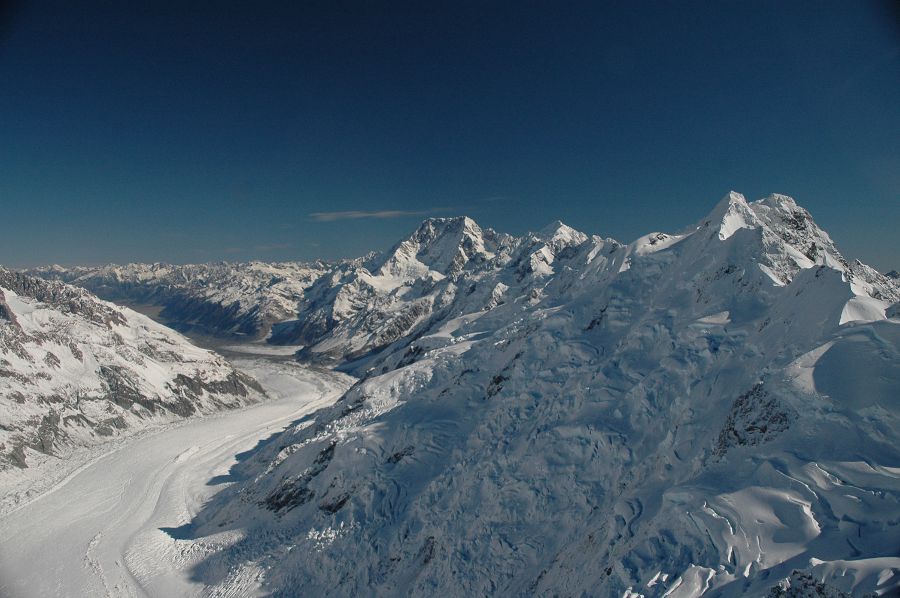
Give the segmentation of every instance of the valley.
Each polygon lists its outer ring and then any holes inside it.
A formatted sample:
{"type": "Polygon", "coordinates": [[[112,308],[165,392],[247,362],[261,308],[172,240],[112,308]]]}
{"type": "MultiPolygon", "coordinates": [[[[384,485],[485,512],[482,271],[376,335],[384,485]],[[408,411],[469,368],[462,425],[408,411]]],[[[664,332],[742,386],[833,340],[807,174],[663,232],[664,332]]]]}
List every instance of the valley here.
{"type": "MultiPolygon", "coordinates": [[[[200,558],[236,541],[229,532],[196,542],[184,539],[182,530],[211,495],[233,481],[228,474],[233,465],[287,425],[336,400],[353,379],[333,372],[310,369],[295,363],[245,353],[233,364],[260,381],[271,398],[257,405],[167,425],[97,451],[59,484],[0,515],[0,595],[21,597],[60,596],[189,596],[202,594],[205,586],[192,579],[191,568],[200,558]]],[[[224,595],[250,596],[257,580],[248,577],[233,583],[224,595]]]]}

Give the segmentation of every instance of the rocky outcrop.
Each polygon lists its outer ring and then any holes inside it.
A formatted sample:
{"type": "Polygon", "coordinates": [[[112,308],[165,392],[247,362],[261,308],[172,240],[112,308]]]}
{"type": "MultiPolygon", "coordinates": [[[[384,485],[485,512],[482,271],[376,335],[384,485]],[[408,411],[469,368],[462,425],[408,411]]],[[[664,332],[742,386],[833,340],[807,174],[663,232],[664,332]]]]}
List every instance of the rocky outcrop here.
{"type": "Polygon", "coordinates": [[[773,586],[766,598],[851,598],[851,595],[838,590],[818,580],[809,574],[795,569],[790,577],[773,586]]]}
{"type": "Polygon", "coordinates": [[[714,447],[714,455],[720,458],[725,455],[730,447],[743,446],[755,446],[773,439],[790,427],[791,422],[796,418],[796,414],[767,393],[762,383],[758,383],[750,390],[738,397],[734,402],[714,447]]]}

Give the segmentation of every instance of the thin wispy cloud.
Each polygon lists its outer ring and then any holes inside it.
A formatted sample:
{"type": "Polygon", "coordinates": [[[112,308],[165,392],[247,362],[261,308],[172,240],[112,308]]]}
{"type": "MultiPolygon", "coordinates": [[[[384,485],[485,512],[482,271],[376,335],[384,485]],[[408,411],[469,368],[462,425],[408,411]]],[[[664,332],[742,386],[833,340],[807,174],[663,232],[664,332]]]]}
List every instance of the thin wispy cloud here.
{"type": "Polygon", "coordinates": [[[342,220],[361,219],[385,219],[400,218],[414,216],[425,216],[446,210],[438,209],[417,211],[397,210],[361,211],[355,211],[314,212],[309,214],[310,219],[317,222],[330,222],[342,220]]]}
{"type": "Polygon", "coordinates": [[[294,247],[294,243],[271,243],[267,244],[256,245],[254,248],[255,251],[266,252],[273,251],[290,249],[294,247]]]}

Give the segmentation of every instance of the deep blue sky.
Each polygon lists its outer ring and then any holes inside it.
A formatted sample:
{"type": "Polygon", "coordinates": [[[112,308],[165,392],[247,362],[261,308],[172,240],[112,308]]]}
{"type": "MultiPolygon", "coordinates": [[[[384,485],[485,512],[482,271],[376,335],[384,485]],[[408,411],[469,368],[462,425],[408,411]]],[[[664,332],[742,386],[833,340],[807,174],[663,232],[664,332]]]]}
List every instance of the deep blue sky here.
{"type": "Polygon", "coordinates": [[[900,266],[900,29],[889,2],[404,2],[400,1],[247,3],[84,2],[25,2],[3,13],[0,31],[0,263],[15,266],[49,263],[336,258],[386,248],[428,215],[470,215],[483,225],[518,234],[558,218],[582,230],[627,241],[650,230],[675,230],[699,219],[731,188],[754,199],[773,191],[793,195],[847,253],[884,270],[900,266]],[[395,211],[383,218],[343,218],[313,213],[395,211]]]}

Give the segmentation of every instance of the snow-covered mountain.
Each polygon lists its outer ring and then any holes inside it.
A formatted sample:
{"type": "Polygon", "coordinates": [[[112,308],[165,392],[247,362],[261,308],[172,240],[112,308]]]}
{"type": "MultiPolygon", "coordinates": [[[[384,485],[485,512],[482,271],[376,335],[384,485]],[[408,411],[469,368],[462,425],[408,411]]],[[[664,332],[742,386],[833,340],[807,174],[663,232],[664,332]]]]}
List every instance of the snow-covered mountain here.
{"type": "Polygon", "coordinates": [[[263,399],[262,390],[255,380],[235,370],[220,356],[196,347],[179,334],[131,310],[98,299],[86,291],[60,282],[46,281],[0,267],[0,470],[39,464],[55,457],[64,457],[75,448],[93,445],[147,426],[196,414],[243,405],[263,399]]]}
{"type": "Polygon", "coordinates": [[[702,221],[676,234],[650,233],[629,244],[584,235],[558,222],[539,233],[517,238],[482,229],[469,219],[429,220],[386,255],[340,265],[308,287],[296,322],[277,326],[274,333],[310,343],[304,354],[355,360],[346,366],[365,375],[338,403],[290,427],[236,467],[238,483],[222,492],[196,519],[192,528],[198,536],[240,528],[242,540],[198,566],[196,577],[215,587],[253,570],[274,595],[379,595],[412,594],[652,596],[830,595],[896,592],[900,585],[900,295],[896,281],[841,255],[831,240],[792,199],[777,194],[752,203],[731,192],[702,221]]]}
{"type": "Polygon", "coordinates": [[[266,335],[272,324],[295,317],[304,290],[331,267],[321,263],[223,263],[195,265],[137,264],[66,268],[51,266],[25,271],[30,275],[52,280],[59,280],[82,287],[107,300],[131,305],[161,308],[158,318],[179,330],[214,336],[241,336],[254,338],[266,335]]]}
{"type": "Polygon", "coordinates": [[[406,343],[411,337],[459,312],[475,311],[502,302],[509,288],[537,290],[554,272],[553,260],[570,259],[571,248],[585,241],[588,237],[558,222],[540,232],[520,238],[481,229],[472,219],[462,218],[429,218],[410,236],[383,255],[374,254],[336,264],[260,263],[175,266],[154,264],[65,269],[53,266],[29,270],[28,274],[77,284],[109,300],[135,305],[163,307],[158,318],[180,330],[220,336],[242,334],[254,337],[266,336],[269,343],[306,346],[301,357],[306,360],[336,363],[372,354],[394,343],[406,343]]]}
{"type": "Polygon", "coordinates": [[[371,356],[389,346],[408,348],[410,341],[462,314],[477,313],[505,302],[508,296],[530,295],[529,301],[537,301],[545,284],[559,267],[574,256],[574,248],[588,241],[586,236],[558,222],[540,232],[520,238],[481,228],[470,218],[429,218],[408,238],[403,240],[385,255],[343,264],[311,285],[295,321],[282,323],[273,328],[272,342],[307,345],[299,357],[310,360],[345,361],[371,356]]]}
{"type": "MultiPolygon", "coordinates": [[[[76,284],[109,300],[132,305],[161,307],[158,318],[179,330],[215,336],[265,337],[272,344],[305,345],[301,359],[337,363],[372,355],[393,344],[403,346],[451,317],[492,307],[507,297],[528,294],[532,303],[542,300],[543,286],[561,270],[580,267],[570,262],[589,237],[557,221],[539,232],[517,238],[480,227],[470,218],[428,218],[415,232],[384,255],[374,254],[336,264],[314,263],[223,263],[177,266],[161,264],[110,265],[97,268],[79,267],[68,269],[53,266],[29,270],[28,274],[76,284]]],[[[785,284],[798,269],[819,263],[840,268],[878,297],[897,288],[897,282],[858,262],[848,264],[826,233],[817,227],[807,212],[785,196],[777,195],[745,206],[724,201],[710,217],[722,218],[724,238],[743,225],[760,229],[765,250],[761,267],[779,284],[785,284]]],[[[644,246],[655,248],[665,241],[682,237],[652,233],[633,244],[638,252],[644,246]]],[[[611,247],[620,245],[611,239],[606,241],[611,247]]],[[[626,269],[632,259],[625,256],[626,269]]]]}

